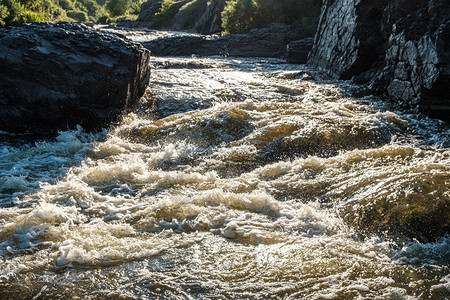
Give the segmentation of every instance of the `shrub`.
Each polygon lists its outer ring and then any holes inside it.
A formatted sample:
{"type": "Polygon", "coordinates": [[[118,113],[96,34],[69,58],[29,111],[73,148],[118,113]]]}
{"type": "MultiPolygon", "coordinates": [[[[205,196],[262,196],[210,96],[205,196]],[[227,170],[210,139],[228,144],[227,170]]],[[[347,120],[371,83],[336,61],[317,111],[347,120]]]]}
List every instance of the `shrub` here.
{"type": "Polygon", "coordinates": [[[110,23],[110,21],[108,15],[102,15],[97,18],[97,23],[104,24],[110,23]]]}
{"type": "Polygon", "coordinates": [[[32,11],[25,11],[22,16],[22,21],[23,23],[42,22],[46,20],[47,18],[43,14],[32,11]]]}
{"type": "Polygon", "coordinates": [[[69,17],[77,21],[82,22],[86,22],[88,19],[88,17],[86,13],[82,11],[70,10],[66,12],[68,17],[69,17]]]}
{"type": "Polygon", "coordinates": [[[126,14],[131,15],[139,15],[141,11],[141,7],[145,0],[139,0],[139,1],[132,3],[131,7],[129,9],[126,13],[126,14]]]}
{"type": "Polygon", "coordinates": [[[53,10],[53,17],[56,18],[57,18],[63,15],[64,14],[64,10],[60,7],[57,7],[57,8],[53,10]]]}
{"type": "Polygon", "coordinates": [[[225,7],[222,13],[222,26],[224,29],[225,33],[242,33],[247,32],[254,27],[254,20],[256,16],[256,4],[255,0],[232,0],[227,2],[225,7]]]}
{"type": "Polygon", "coordinates": [[[156,22],[158,26],[162,25],[173,18],[177,12],[177,8],[174,1],[172,0],[164,0],[161,7],[160,11],[155,14],[156,22]]]}
{"type": "Polygon", "coordinates": [[[5,6],[0,4],[0,26],[4,26],[6,24],[5,20],[6,18],[9,14],[8,8],[5,6]]]}
{"type": "Polygon", "coordinates": [[[0,0],[0,4],[6,7],[8,12],[6,16],[3,20],[6,26],[7,25],[19,25],[24,22],[23,21],[23,15],[25,11],[24,7],[17,1],[15,0],[0,0]]]}
{"type": "Polygon", "coordinates": [[[50,2],[43,1],[27,2],[24,4],[18,1],[14,0],[0,0],[0,26],[11,25],[16,26],[25,23],[38,22],[47,21],[50,17],[50,2]]]}
{"type": "Polygon", "coordinates": [[[59,0],[59,4],[61,7],[63,9],[67,11],[70,10],[74,10],[75,8],[72,2],[73,1],[67,0],[59,0]]]}
{"type": "Polygon", "coordinates": [[[107,10],[110,12],[111,16],[119,16],[125,14],[126,10],[131,6],[132,2],[131,0],[108,0],[105,5],[107,10]]]}
{"type": "Polygon", "coordinates": [[[100,6],[93,0],[78,0],[84,6],[87,11],[88,15],[91,16],[96,17],[100,10],[100,6]]]}
{"type": "Polygon", "coordinates": [[[19,0],[19,1],[27,11],[36,12],[39,16],[45,18],[47,14],[48,15],[49,15],[51,8],[51,7],[55,5],[49,0],[19,0]]]}

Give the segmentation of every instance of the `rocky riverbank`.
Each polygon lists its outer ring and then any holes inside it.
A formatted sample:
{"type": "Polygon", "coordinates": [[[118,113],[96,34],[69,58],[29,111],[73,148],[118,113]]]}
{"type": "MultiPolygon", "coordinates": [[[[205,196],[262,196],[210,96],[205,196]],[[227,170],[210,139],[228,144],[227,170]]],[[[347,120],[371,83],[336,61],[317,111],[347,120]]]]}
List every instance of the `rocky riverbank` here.
{"type": "Polygon", "coordinates": [[[313,40],[311,37],[293,41],[299,34],[302,37],[306,36],[305,29],[300,23],[295,23],[291,25],[287,25],[278,23],[272,23],[268,27],[252,29],[249,33],[243,34],[211,35],[203,35],[192,33],[168,31],[160,31],[143,28],[135,29],[124,27],[102,27],[100,29],[122,34],[131,39],[139,42],[156,56],[211,56],[258,57],[285,58],[291,63],[306,63],[308,53],[311,49],[313,40]]]}
{"type": "Polygon", "coordinates": [[[148,42],[142,42],[143,46],[150,50],[154,55],[161,56],[189,56],[193,55],[204,56],[222,55],[227,56],[252,57],[273,57],[277,58],[285,56],[286,50],[286,46],[289,42],[289,37],[291,33],[290,26],[282,24],[271,24],[271,27],[254,29],[247,34],[232,34],[220,36],[216,35],[210,36],[194,34],[182,34],[166,35],[153,39],[148,42]]]}
{"type": "Polygon", "coordinates": [[[98,31],[85,25],[61,23],[57,24],[36,23],[19,27],[0,29],[0,130],[15,133],[28,133],[42,135],[53,134],[60,130],[74,127],[79,124],[88,129],[98,129],[116,118],[122,111],[137,102],[144,92],[148,84],[150,75],[150,52],[138,44],[118,35],[98,31]]]}

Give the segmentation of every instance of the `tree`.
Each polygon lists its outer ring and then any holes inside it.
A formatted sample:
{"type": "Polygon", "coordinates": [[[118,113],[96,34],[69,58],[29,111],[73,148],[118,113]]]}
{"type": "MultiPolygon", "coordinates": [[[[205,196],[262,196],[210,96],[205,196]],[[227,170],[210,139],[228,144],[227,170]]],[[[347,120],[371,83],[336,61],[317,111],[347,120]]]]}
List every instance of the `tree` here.
{"type": "Polygon", "coordinates": [[[6,25],[19,25],[23,23],[24,23],[24,19],[25,9],[21,3],[15,0],[0,0],[0,4],[6,7],[7,9],[8,14],[6,16],[3,21],[6,25]]]}
{"type": "Polygon", "coordinates": [[[225,7],[222,13],[222,26],[225,30],[226,33],[244,33],[249,31],[253,27],[253,22],[256,15],[256,2],[253,0],[233,0],[227,2],[225,7]]]}
{"type": "Polygon", "coordinates": [[[95,0],[79,0],[80,3],[86,8],[88,15],[94,17],[94,18],[97,17],[97,16],[100,11],[100,7],[95,0]]]}
{"type": "Polygon", "coordinates": [[[119,16],[125,14],[126,10],[131,6],[132,2],[132,0],[108,0],[106,3],[106,9],[110,12],[111,16],[119,16]]]}

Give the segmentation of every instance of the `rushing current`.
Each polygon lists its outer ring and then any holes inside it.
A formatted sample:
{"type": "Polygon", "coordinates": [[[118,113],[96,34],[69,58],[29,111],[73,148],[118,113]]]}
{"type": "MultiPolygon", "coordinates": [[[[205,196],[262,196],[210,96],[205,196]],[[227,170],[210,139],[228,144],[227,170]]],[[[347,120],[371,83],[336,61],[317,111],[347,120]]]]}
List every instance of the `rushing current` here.
{"type": "Polygon", "coordinates": [[[205,58],[152,58],[151,85],[137,108],[123,116],[121,121],[99,133],[87,133],[81,129],[60,132],[55,139],[27,142],[3,132],[0,151],[0,299],[424,299],[448,299],[450,294],[449,247],[450,199],[450,131],[443,123],[387,104],[346,82],[314,80],[304,66],[286,64],[283,60],[215,57],[205,58]]]}

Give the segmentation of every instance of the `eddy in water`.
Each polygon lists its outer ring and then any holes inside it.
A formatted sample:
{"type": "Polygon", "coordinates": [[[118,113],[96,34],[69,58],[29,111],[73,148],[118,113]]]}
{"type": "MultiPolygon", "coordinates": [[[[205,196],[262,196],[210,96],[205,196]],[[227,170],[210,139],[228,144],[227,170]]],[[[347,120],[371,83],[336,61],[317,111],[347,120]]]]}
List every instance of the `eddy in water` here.
{"type": "Polygon", "coordinates": [[[354,88],[343,83],[305,80],[306,69],[277,60],[216,58],[153,58],[151,95],[143,98],[143,106],[156,106],[158,115],[150,117],[143,108],[124,116],[122,122],[108,132],[88,134],[81,130],[61,132],[57,139],[31,143],[2,143],[0,150],[0,221],[0,298],[152,299],[448,299],[450,292],[449,254],[450,186],[450,168],[449,129],[442,124],[419,114],[398,111],[371,96],[351,97],[348,92],[354,88]]]}

